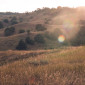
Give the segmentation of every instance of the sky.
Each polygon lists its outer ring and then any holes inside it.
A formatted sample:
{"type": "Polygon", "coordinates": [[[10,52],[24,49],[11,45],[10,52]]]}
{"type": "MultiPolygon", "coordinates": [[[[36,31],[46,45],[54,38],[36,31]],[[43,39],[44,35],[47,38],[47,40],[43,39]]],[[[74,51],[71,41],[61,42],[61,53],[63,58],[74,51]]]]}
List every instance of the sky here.
{"type": "Polygon", "coordinates": [[[65,6],[72,7],[85,6],[85,1],[83,0],[0,0],[0,12],[18,12],[22,13],[23,12],[30,12],[36,10],[38,8],[48,7],[51,8],[57,8],[59,6],[63,6],[61,7],[65,6]]]}

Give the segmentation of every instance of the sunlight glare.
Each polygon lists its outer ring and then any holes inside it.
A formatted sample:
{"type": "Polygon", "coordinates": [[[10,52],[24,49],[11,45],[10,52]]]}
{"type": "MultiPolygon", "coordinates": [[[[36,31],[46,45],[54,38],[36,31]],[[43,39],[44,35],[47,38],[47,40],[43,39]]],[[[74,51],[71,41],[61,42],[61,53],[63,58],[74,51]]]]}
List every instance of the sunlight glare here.
{"type": "Polygon", "coordinates": [[[64,35],[60,35],[58,38],[59,43],[60,42],[64,42],[65,40],[65,39],[64,35]]]}

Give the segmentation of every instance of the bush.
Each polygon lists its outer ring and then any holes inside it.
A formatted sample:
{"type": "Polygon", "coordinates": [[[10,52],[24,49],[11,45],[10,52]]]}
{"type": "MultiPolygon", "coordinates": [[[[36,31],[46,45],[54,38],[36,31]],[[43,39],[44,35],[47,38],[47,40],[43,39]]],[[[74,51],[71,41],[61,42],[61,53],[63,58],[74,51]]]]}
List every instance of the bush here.
{"type": "Polygon", "coordinates": [[[4,27],[2,22],[0,20],[0,29],[4,27]]]}
{"type": "Polygon", "coordinates": [[[15,18],[14,16],[11,20],[11,25],[18,24],[16,16],[15,18]]]}
{"type": "Polygon", "coordinates": [[[49,62],[45,60],[41,60],[40,63],[40,65],[47,65],[48,63],[49,62]]]}
{"type": "Polygon", "coordinates": [[[39,66],[41,64],[37,61],[32,61],[30,62],[29,63],[29,64],[35,66],[39,66]]]}
{"type": "Polygon", "coordinates": [[[27,44],[34,45],[34,40],[30,39],[30,37],[27,37],[25,40],[27,44]]]}
{"type": "Polygon", "coordinates": [[[28,35],[30,32],[30,30],[27,30],[28,35]]]}
{"type": "Polygon", "coordinates": [[[2,20],[6,23],[9,23],[8,19],[6,19],[2,20]]]}
{"type": "Polygon", "coordinates": [[[22,22],[23,22],[23,18],[19,18],[19,21],[22,22]]]}
{"type": "Polygon", "coordinates": [[[18,33],[24,33],[26,31],[22,29],[18,31],[20,32],[18,33]]]}
{"type": "Polygon", "coordinates": [[[6,28],[4,32],[5,36],[9,36],[14,34],[15,30],[15,28],[13,27],[9,27],[11,28],[6,28]]]}
{"type": "Polygon", "coordinates": [[[41,65],[45,65],[49,64],[48,61],[44,60],[39,60],[41,61],[30,61],[29,64],[32,65],[37,66],[41,65]]]}
{"type": "Polygon", "coordinates": [[[18,19],[15,17],[16,16],[12,17],[11,22],[14,21],[16,21],[18,19]]]}
{"type": "Polygon", "coordinates": [[[26,43],[22,40],[21,39],[16,47],[17,50],[26,50],[27,48],[27,47],[26,43]]]}
{"type": "Polygon", "coordinates": [[[43,26],[44,25],[39,24],[36,25],[36,30],[39,31],[43,31],[47,29],[43,26]]]}
{"type": "Polygon", "coordinates": [[[18,22],[17,21],[13,21],[12,20],[11,25],[18,24],[18,22]]]}
{"type": "Polygon", "coordinates": [[[39,34],[35,36],[34,39],[36,42],[41,43],[45,43],[44,37],[40,34],[39,34]]]}

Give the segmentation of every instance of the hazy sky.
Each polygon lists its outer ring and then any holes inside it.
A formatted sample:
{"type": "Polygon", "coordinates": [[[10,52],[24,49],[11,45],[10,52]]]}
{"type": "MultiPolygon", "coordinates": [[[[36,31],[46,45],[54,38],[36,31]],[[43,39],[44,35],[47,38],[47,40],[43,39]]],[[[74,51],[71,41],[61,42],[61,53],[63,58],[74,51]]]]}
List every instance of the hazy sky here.
{"type": "Polygon", "coordinates": [[[13,12],[20,12],[33,11],[37,9],[37,8],[48,7],[52,8],[53,7],[57,8],[57,6],[65,6],[74,7],[81,6],[85,6],[85,1],[83,0],[0,0],[0,12],[12,11],[13,12]]]}

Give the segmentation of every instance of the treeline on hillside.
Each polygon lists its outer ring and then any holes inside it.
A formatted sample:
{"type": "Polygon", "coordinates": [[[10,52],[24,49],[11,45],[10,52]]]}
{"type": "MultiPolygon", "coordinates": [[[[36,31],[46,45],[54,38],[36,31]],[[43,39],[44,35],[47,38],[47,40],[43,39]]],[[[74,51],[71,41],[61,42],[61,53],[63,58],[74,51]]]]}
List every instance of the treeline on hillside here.
{"type": "MultiPolygon", "coordinates": [[[[5,28],[4,33],[5,36],[9,36],[13,35],[16,31],[16,28],[12,26],[10,27],[5,28]]],[[[44,25],[40,24],[36,24],[35,30],[39,32],[40,31],[46,31],[47,29],[44,25]]],[[[28,35],[31,31],[29,30],[24,30],[24,28],[22,29],[20,29],[18,33],[20,34],[26,32],[27,32],[28,35]]],[[[3,27],[2,23],[0,23],[1,26],[3,27]]]]}
{"type": "Polygon", "coordinates": [[[85,45],[85,20],[80,20],[79,25],[80,23],[80,28],[78,32],[75,37],[71,40],[71,45],[76,46],[85,45]]]}
{"type": "Polygon", "coordinates": [[[0,21],[0,29],[2,29],[6,27],[7,26],[11,26],[15,24],[18,24],[19,23],[17,18],[15,16],[10,19],[11,20],[7,19],[7,18],[0,21]]]}
{"type": "Polygon", "coordinates": [[[36,44],[44,44],[45,42],[45,40],[43,36],[44,35],[38,34],[33,38],[35,39],[31,39],[29,36],[24,39],[26,40],[22,40],[22,39],[19,41],[17,46],[16,47],[17,50],[27,50],[28,49],[27,45],[31,45],[34,46],[36,44]]]}
{"type": "Polygon", "coordinates": [[[16,15],[21,13],[17,13],[15,12],[16,13],[11,12],[0,12],[0,15],[16,15]]]}
{"type": "MultiPolygon", "coordinates": [[[[49,44],[46,42],[46,39],[51,40],[48,42],[53,41],[57,42],[56,43],[56,45],[66,46],[70,45],[72,46],[76,46],[85,45],[85,20],[80,20],[79,23],[80,29],[76,35],[72,39],[68,41],[68,40],[63,41],[65,42],[58,42],[58,37],[59,35],[63,35],[63,34],[60,29],[54,30],[54,32],[50,32],[46,30],[48,29],[42,24],[39,24],[41,23],[35,25],[35,29],[37,33],[41,31],[44,33],[42,34],[38,34],[33,37],[35,38],[31,38],[29,35],[31,32],[30,30],[24,30],[24,28],[19,30],[18,31],[19,34],[26,32],[28,33],[28,35],[23,41],[23,39],[19,40],[19,41],[16,47],[17,50],[25,50],[29,48],[28,46],[31,45],[32,47],[32,45],[34,46],[36,44],[40,44],[44,45],[45,43],[49,44]]],[[[2,20],[1,22],[0,20],[0,29],[3,29],[4,27],[4,35],[6,36],[10,36],[16,34],[16,28],[14,26],[15,24],[19,24],[18,23],[23,21],[23,18],[18,19],[18,18],[14,16],[14,17],[9,18],[11,19],[7,19],[7,18],[2,20]],[[4,26],[4,24],[7,24],[7,27],[4,26]]],[[[68,13],[66,12],[71,13],[76,11],[74,10],[78,9],[76,8],[60,7],[60,5],[57,9],[53,8],[53,9],[48,8],[38,9],[35,11],[33,12],[36,13],[43,13],[45,15],[49,13],[49,15],[52,15],[53,16],[58,14],[64,11],[64,12],[68,13]]],[[[27,17],[29,14],[30,13],[26,13],[27,17]]],[[[46,21],[45,25],[47,23],[46,21]]],[[[48,20],[47,17],[46,19],[48,20]]],[[[32,19],[32,16],[31,17],[32,19]]]]}
{"type": "MultiPolygon", "coordinates": [[[[27,46],[31,45],[34,46],[36,44],[40,44],[44,45],[46,43],[46,39],[53,41],[56,41],[56,45],[62,44],[60,45],[63,46],[68,46],[69,45],[74,46],[78,46],[85,45],[85,20],[80,20],[79,25],[80,23],[80,30],[78,32],[75,36],[76,37],[73,37],[70,41],[66,40],[63,42],[62,43],[58,42],[58,37],[59,35],[63,35],[63,34],[60,29],[53,30],[55,31],[51,33],[51,32],[46,31],[46,29],[43,25],[39,24],[37,24],[35,28],[36,28],[36,31],[44,31],[44,34],[38,34],[34,36],[36,37],[32,38],[28,35],[31,33],[30,30],[27,30],[28,36],[24,39],[26,40],[21,39],[18,43],[16,47],[17,50],[26,50],[30,48],[27,46]]],[[[9,27],[11,28],[6,28],[5,31],[5,36],[9,36],[14,34],[15,30],[15,28],[13,27],[9,27]]],[[[19,30],[19,33],[24,33],[25,31],[26,30],[23,29],[19,30]]]]}

